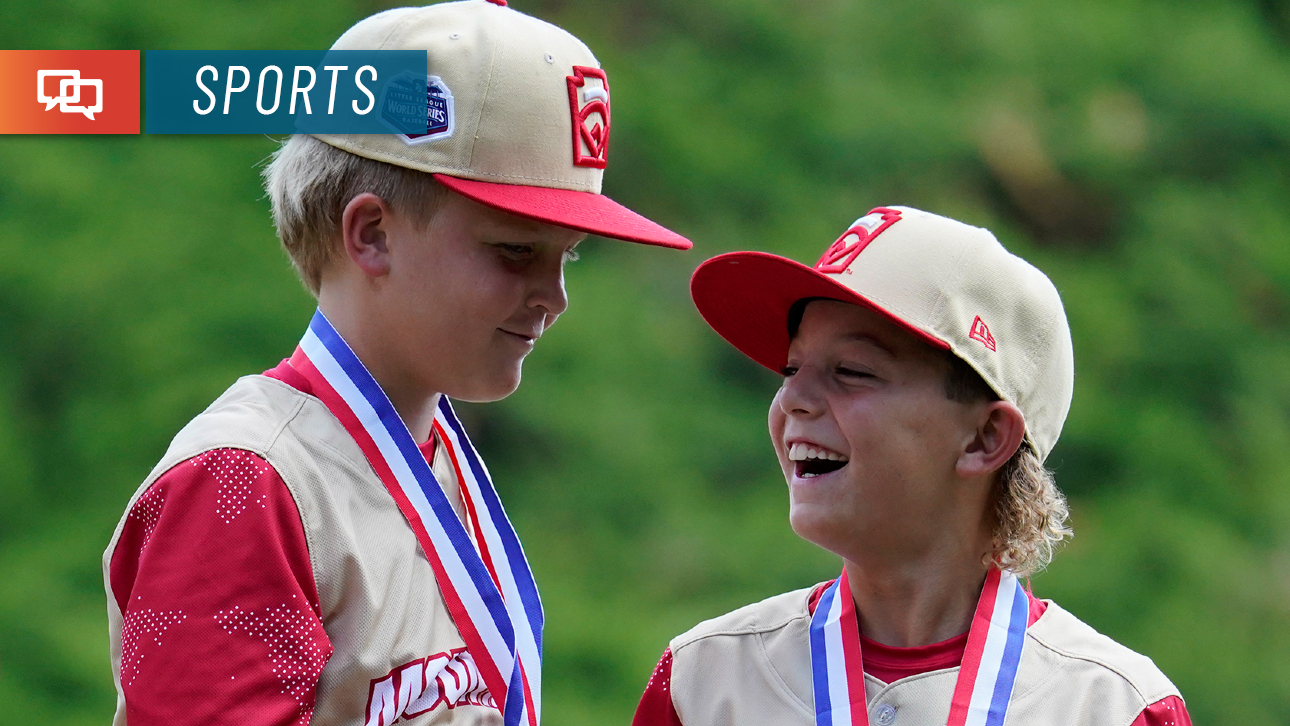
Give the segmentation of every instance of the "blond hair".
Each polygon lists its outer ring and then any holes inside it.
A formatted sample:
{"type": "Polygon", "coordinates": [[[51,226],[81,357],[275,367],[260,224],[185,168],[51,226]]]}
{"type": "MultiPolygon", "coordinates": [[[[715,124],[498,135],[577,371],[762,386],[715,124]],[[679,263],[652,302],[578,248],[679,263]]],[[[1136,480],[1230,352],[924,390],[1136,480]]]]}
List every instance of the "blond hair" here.
{"type": "MultiPolygon", "coordinates": [[[[1020,576],[1026,576],[1043,570],[1051,561],[1058,546],[1074,534],[1068,523],[1069,511],[1066,499],[1057,487],[1052,472],[1046,469],[1031,445],[1025,441],[996,474],[992,494],[994,524],[993,549],[987,556],[987,561],[1020,576]]],[[[945,383],[945,393],[951,400],[967,403],[983,400],[1000,400],[999,396],[972,367],[952,353],[946,352],[949,367],[945,383]]]]}
{"type": "Polygon", "coordinates": [[[997,474],[993,493],[995,525],[994,547],[990,557],[993,563],[1020,576],[1026,576],[1042,570],[1049,564],[1058,546],[1074,534],[1068,523],[1069,510],[1065,497],[1058,489],[1051,471],[1047,470],[1028,442],[1023,444],[997,474]]]}
{"type": "Polygon", "coordinates": [[[306,287],[316,298],[319,292],[323,271],[339,253],[342,215],[347,204],[357,195],[369,192],[383,199],[393,210],[410,215],[416,224],[428,226],[447,191],[430,174],[362,157],[339,149],[308,135],[296,134],[286,139],[272,155],[262,174],[279,240],[306,287]]]}

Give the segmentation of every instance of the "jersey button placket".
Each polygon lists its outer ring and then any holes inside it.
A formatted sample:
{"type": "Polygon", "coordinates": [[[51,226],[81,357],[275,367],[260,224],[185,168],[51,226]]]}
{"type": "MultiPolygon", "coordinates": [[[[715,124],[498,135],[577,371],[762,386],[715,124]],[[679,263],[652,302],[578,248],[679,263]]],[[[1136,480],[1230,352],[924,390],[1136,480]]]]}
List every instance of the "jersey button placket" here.
{"type": "Polygon", "coordinates": [[[889,704],[882,704],[875,709],[874,714],[876,724],[880,726],[889,726],[895,721],[896,715],[896,708],[889,704]]]}

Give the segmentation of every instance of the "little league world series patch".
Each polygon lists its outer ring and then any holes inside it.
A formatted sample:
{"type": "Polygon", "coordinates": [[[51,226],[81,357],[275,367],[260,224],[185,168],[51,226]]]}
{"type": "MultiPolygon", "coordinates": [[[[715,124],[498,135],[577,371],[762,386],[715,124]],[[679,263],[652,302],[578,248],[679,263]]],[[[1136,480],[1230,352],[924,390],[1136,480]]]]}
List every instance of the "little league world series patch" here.
{"type": "MultiPolygon", "coordinates": [[[[992,568],[988,574],[974,615],[950,707],[948,726],[1003,726],[1024,643],[1029,614],[1027,597],[1015,575],[992,568]]],[[[857,614],[844,568],[841,576],[822,593],[810,624],[810,639],[813,686],[817,726],[869,726],[857,614]]]]}
{"type": "Polygon", "coordinates": [[[454,103],[452,94],[446,83],[440,77],[411,73],[404,73],[391,80],[384,89],[380,104],[382,121],[406,143],[410,145],[423,143],[451,137],[454,131],[455,123],[454,103]]]}
{"type": "Polygon", "coordinates": [[[321,311],[317,311],[289,364],[308,379],[315,393],[355,440],[407,520],[432,567],[447,607],[493,699],[499,705],[506,726],[538,725],[541,706],[541,654],[544,617],[536,584],[517,536],[506,515],[483,462],[472,445],[446,397],[441,397],[432,428],[447,451],[459,481],[467,524],[459,519],[417,444],[382,389],[321,311]],[[470,525],[478,546],[477,550],[466,527],[470,525]]]}

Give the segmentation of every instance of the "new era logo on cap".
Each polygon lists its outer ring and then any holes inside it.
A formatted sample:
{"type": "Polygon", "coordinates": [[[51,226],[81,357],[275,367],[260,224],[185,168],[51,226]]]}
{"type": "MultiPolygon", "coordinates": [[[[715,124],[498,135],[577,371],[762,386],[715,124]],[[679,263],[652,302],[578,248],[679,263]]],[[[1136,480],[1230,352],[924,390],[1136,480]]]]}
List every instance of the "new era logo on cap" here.
{"type": "Polygon", "coordinates": [[[816,269],[827,274],[839,274],[846,270],[856,258],[876,237],[901,218],[901,211],[880,206],[872,210],[865,216],[857,220],[826,250],[816,265],[816,269]]]}
{"type": "Polygon", "coordinates": [[[988,327],[978,314],[974,319],[970,327],[969,334],[969,338],[979,341],[987,348],[991,351],[997,351],[997,344],[988,327]]]}

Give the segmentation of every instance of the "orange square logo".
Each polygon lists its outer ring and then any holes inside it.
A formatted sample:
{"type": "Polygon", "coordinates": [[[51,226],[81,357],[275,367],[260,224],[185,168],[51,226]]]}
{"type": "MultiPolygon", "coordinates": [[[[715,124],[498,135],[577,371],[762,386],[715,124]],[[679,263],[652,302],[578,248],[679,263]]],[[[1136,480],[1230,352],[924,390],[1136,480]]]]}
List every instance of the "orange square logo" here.
{"type": "Polygon", "coordinates": [[[140,130],[140,51],[134,50],[0,50],[0,134],[138,134],[140,130]]]}

